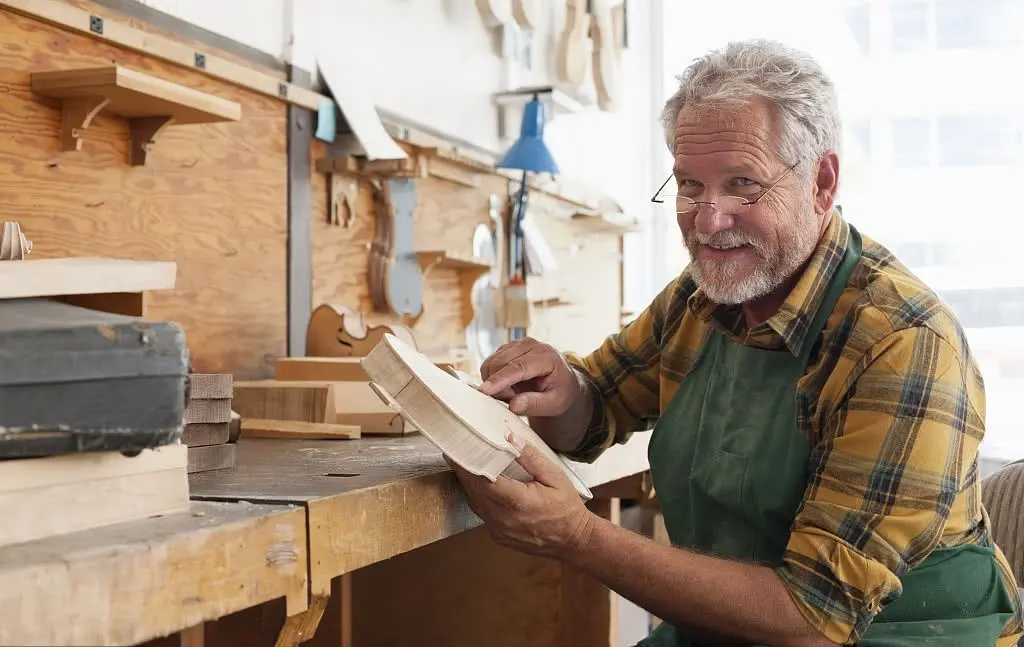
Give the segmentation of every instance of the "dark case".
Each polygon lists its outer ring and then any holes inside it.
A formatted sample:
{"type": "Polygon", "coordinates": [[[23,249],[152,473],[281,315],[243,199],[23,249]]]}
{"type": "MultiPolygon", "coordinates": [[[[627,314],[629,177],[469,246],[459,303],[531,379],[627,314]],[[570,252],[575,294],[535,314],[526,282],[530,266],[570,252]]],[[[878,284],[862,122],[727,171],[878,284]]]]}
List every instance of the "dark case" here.
{"type": "Polygon", "coordinates": [[[0,300],[0,459],[45,456],[90,451],[118,451],[131,455],[146,449],[180,441],[188,395],[188,353],[183,330],[177,324],[95,311],[46,299],[0,300]]]}

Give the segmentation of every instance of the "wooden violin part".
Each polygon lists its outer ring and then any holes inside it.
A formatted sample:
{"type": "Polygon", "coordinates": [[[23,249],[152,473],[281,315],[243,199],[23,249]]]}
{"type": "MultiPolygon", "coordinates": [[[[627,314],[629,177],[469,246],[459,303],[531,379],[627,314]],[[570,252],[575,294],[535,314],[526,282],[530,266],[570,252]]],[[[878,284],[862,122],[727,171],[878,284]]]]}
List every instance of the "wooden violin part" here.
{"type": "Polygon", "coordinates": [[[522,418],[514,414],[500,401],[484,394],[458,377],[438,367],[414,348],[392,335],[385,335],[381,341],[361,362],[371,380],[370,385],[384,403],[403,417],[409,425],[417,429],[451,459],[471,473],[484,476],[492,481],[503,475],[526,483],[534,478],[516,462],[518,452],[507,439],[507,434],[512,433],[539,449],[546,457],[563,470],[582,498],[591,499],[593,494],[566,462],[537,435],[522,418]]]}
{"type": "Polygon", "coordinates": [[[393,334],[414,347],[416,346],[412,332],[405,326],[394,324],[368,326],[361,312],[340,304],[323,304],[314,309],[307,326],[306,343],[306,355],[310,357],[362,357],[369,353],[381,340],[385,334],[393,334]]]}
{"type": "Polygon", "coordinates": [[[619,44],[619,37],[615,30],[615,24],[608,0],[591,0],[593,9],[590,32],[593,44],[592,61],[593,78],[599,107],[603,110],[613,110],[617,105],[621,90],[619,44]]]}
{"type": "Polygon", "coordinates": [[[407,177],[386,177],[381,181],[380,188],[374,193],[375,215],[375,231],[369,255],[368,276],[370,296],[375,310],[379,312],[390,312],[414,321],[423,313],[423,275],[414,245],[413,228],[413,217],[416,205],[415,179],[407,177]]]}
{"type": "Polygon", "coordinates": [[[584,81],[586,76],[589,50],[590,45],[589,34],[591,17],[587,9],[587,0],[566,0],[566,13],[565,26],[558,39],[556,55],[556,73],[559,81],[575,86],[581,85],[584,81]]]}

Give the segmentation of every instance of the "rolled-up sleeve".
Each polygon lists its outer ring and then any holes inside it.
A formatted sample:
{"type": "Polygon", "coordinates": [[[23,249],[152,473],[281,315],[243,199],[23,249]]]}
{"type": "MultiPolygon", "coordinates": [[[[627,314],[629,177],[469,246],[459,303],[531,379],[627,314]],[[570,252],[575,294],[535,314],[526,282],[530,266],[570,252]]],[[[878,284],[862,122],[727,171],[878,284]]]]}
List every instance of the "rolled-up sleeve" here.
{"type": "Polygon", "coordinates": [[[983,434],[983,395],[980,380],[970,367],[963,367],[956,349],[929,328],[915,327],[889,334],[854,363],[841,394],[820,413],[824,432],[811,453],[809,482],[802,507],[796,517],[782,565],[776,570],[803,616],[829,639],[840,644],[855,644],[879,612],[902,593],[901,575],[924,560],[939,542],[957,496],[971,472],[971,464],[983,434]]]}

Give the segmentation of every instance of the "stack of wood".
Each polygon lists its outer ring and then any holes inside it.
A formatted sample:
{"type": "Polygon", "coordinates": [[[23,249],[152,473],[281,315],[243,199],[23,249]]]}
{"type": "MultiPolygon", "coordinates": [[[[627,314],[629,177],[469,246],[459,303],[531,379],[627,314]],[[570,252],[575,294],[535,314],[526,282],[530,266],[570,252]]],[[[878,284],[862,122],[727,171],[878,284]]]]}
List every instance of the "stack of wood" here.
{"type": "Polygon", "coordinates": [[[233,391],[233,376],[229,374],[212,374],[190,373],[189,403],[185,408],[183,442],[188,448],[188,473],[234,468],[235,463],[235,444],[231,434],[233,391]]]}

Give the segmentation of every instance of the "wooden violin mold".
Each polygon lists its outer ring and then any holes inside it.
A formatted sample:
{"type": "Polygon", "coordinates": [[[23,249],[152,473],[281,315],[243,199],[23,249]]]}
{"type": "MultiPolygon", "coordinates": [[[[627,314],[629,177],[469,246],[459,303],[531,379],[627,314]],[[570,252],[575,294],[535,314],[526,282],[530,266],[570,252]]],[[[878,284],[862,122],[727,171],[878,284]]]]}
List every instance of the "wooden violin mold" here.
{"type": "Polygon", "coordinates": [[[407,327],[393,324],[368,326],[361,312],[340,304],[322,304],[313,311],[307,326],[306,345],[306,355],[310,357],[364,357],[381,341],[386,334],[392,334],[414,347],[416,346],[412,333],[407,327]]]}

